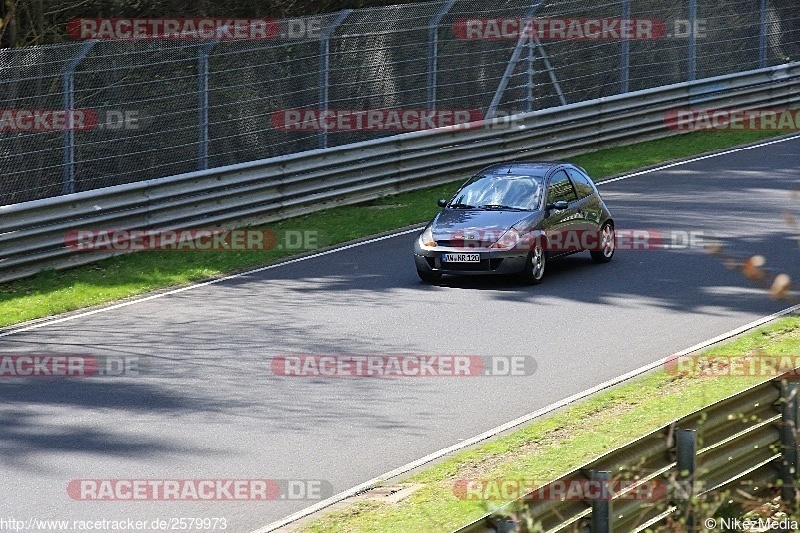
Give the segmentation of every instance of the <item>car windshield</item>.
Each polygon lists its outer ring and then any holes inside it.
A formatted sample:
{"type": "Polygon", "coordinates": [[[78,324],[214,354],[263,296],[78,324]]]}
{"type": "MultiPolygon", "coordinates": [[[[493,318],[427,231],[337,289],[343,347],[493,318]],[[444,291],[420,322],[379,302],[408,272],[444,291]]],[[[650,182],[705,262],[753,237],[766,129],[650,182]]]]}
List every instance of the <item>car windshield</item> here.
{"type": "Polygon", "coordinates": [[[490,175],[479,175],[470,180],[455,196],[449,203],[447,207],[456,208],[509,209],[528,210],[536,210],[539,204],[542,187],[542,178],[538,176],[502,174],[492,174],[490,175]]]}

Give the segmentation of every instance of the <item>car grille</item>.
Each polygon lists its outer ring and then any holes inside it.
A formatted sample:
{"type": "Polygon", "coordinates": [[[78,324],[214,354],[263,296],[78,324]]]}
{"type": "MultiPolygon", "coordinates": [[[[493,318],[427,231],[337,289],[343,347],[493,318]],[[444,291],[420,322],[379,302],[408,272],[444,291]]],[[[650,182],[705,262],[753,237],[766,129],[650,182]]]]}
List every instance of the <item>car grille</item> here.
{"type": "Polygon", "coordinates": [[[437,240],[436,242],[438,246],[446,247],[470,249],[487,248],[493,244],[492,242],[483,242],[479,240],[473,240],[454,239],[450,240],[437,240]]]}
{"type": "Polygon", "coordinates": [[[500,266],[503,260],[502,258],[496,259],[483,260],[479,263],[444,263],[440,270],[447,271],[453,272],[464,271],[485,271],[487,272],[497,270],[500,266]]]}

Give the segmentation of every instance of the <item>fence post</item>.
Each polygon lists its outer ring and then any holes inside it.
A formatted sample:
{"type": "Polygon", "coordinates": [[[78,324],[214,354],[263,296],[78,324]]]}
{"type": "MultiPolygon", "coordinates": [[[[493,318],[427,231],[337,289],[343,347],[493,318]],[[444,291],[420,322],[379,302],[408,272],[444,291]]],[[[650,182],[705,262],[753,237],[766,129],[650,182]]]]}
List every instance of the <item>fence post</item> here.
{"type": "Polygon", "coordinates": [[[436,108],[437,95],[438,54],[438,27],[442,19],[452,8],[457,0],[448,0],[434,17],[430,20],[428,31],[428,64],[427,79],[428,85],[427,104],[427,108],[430,112],[436,108]]]}
{"type": "Polygon", "coordinates": [[[759,68],[765,68],[767,65],[767,45],[768,21],[767,0],[761,0],[760,5],[760,24],[759,47],[759,68]]]}
{"type": "Polygon", "coordinates": [[[679,503],[678,508],[680,513],[686,518],[686,531],[694,531],[695,526],[694,515],[692,508],[692,501],[695,491],[696,454],[697,440],[696,430],[679,429],[677,433],[677,467],[678,473],[677,480],[683,492],[678,496],[679,503]]]}
{"type": "Polygon", "coordinates": [[[95,39],[84,42],[76,55],[69,62],[64,71],[62,86],[63,92],[63,107],[68,120],[64,133],[63,176],[63,194],[70,194],[75,192],[75,151],[74,118],[72,111],[75,107],[74,96],[74,71],[98,41],[95,39]]]}
{"type": "Polygon", "coordinates": [[[545,68],[555,91],[560,101],[561,105],[567,105],[567,101],[555,74],[554,69],[544,48],[537,36],[534,36],[534,40],[545,68]]]}
{"type": "MultiPolygon", "coordinates": [[[[531,28],[531,37],[527,36],[523,30],[520,35],[514,50],[504,72],[494,96],[485,115],[485,120],[493,119],[495,114],[510,79],[520,59],[524,44],[532,37],[535,30],[531,28]]],[[[543,1],[539,0],[527,10],[523,17],[524,20],[531,19],[543,1]]]]}
{"type": "MultiPolygon", "coordinates": [[[[329,85],[330,63],[330,37],[336,29],[349,15],[354,10],[350,9],[346,9],[339,12],[337,16],[325,30],[320,37],[320,61],[319,84],[319,115],[321,118],[325,117],[329,107],[329,85]]],[[[323,149],[328,148],[327,133],[325,126],[320,128],[318,139],[318,148],[323,149]]]]}
{"type": "MultiPolygon", "coordinates": [[[[621,93],[625,93],[629,92],[629,79],[630,57],[630,40],[626,38],[622,38],[621,63],[621,93]]],[[[627,20],[631,18],[630,0],[623,0],[622,7],[622,19],[627,20]]]]}
{"type": "Polygon", "coordinates": [[[782,418],[781,433],[782,455],[782,499],[791,503],[795,502],[797,494],[798,443],[797,435],[798,421],[798,383],[790,382],[782,384],[782,406],[781,410],[782,418]]]}
{"type": "Polygon", "coordinates": [[[592,471],[591,473],[591,480],[599,482],[600,485],[599,490],[600,497],[592,499],[591,527],[590,527],[591,533],[611,533],[610,518],[611,500],[608,485],[610,478],[610,471],[592,471]]]}
{"type": "Polygon", "coordinates": [[[208,57],[215,46],[220,42],[219,34],[218,37],[212,41],[203,45],[200,49],[198,60],[198,91],[199,99],[198,106],[199,110],[198,161],[198,170],[206,170],[208,167],[209,111],[209,72],[208,57]]]}
{"type": "Polygon", "coordinates": [[[697,0],[689,0],[689,44],[688,71],[688,81],[694,81],[696,78],[696,38],[697,16],[697,0]]]}
{"type": "Polygon", "coordinates": [[[528,77],[526,89],[526,96],[524,104],[524,110],[526,113],[533,111],[534,93],[534,78],[535,72],[534,65],[536,57],[534,51],[534,41],[532,37],[527,41],[528,53],[528,60],[527,77],[528,77]]]}

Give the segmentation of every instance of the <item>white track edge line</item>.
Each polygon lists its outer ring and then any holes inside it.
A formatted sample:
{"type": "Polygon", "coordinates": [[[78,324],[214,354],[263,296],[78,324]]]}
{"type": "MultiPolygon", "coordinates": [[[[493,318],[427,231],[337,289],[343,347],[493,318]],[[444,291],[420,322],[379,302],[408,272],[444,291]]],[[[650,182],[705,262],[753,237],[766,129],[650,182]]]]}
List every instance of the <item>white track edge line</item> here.
{"type": "Polygon", "coordinates": [[[190,290],[215,284],[222,282],[300,262],[320,257],[411,233],[419,231],[421,225],[413,228],[390,234],[334,248],[317,253],[275,263],[254,269],[182,287],[153,295],[135,299],[77,314],[46,321],[6,332],[0,334],[0,338],[51,325],[69,321],[120,308],[184,292],[190,290]]]}
{"type": "Polygon", "coordinates": [[[591,395],[655,369],[675,357],[684,356],[735,336],[786,315],[800,310],[800,304],[798,304],[752,322],[703,342],[613,379],[554,403],[452,446],[432,453],[422,458],[397,468],[295,513],[279,521],[274,522],[251,533],[266,533],[282,527],[367,490],[384,481],[400,475],[453,452],[459,451],[508,430],[583,399],[591,395]]]}
{"type": "MultiPolygon", "coordinates": [[[[330,249],[323,252],[287,260],[250,270],[203,282],[193,284],[169,291],[131,300],[81,313],[51,320],[46,320],[42,322],[0,333],[0,338],[28,331],[93,315],[152,300],[198,288],[296,263],[400,236],[415,232],[421,226],[417,226],[413,228],[350,244],[330,249]]],[[[737,148],[673,163],[598,182],[598,186],[674,167],[745,150],[753,149],[780,143],[800,138],[799,135],[739,148],[737,148]]]]}
{"type": "Polygon", "coordinates": [[[603,184],[610,183],[642,175],[679,166],[686,164],[727,155],[741,151],[754,149],[798,139],[800,135],[793,136],[761,143],[754,145],[730,149],[706,155],[680,161],[660,166],[614,178],[597,182],[598,186],[603,184]]]}

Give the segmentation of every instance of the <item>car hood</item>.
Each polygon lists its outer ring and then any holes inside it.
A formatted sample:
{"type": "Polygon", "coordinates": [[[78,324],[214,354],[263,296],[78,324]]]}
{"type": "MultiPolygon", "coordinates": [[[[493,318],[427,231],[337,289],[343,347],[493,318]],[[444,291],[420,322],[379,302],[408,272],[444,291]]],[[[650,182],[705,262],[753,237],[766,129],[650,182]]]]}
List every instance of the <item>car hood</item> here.
{"type": "Polygon", "coordinates": [[[528,226],[528,222],[536,218],[537,213],[525,211],[480,210],[466,209],[444,209],[433,219],[432,226],[433,235],[435,240],[452,239],[454,234],[459,234],[465,231],[484,232],[490,232],[496,234],[501,234],[514,226],[528,226]]]}

